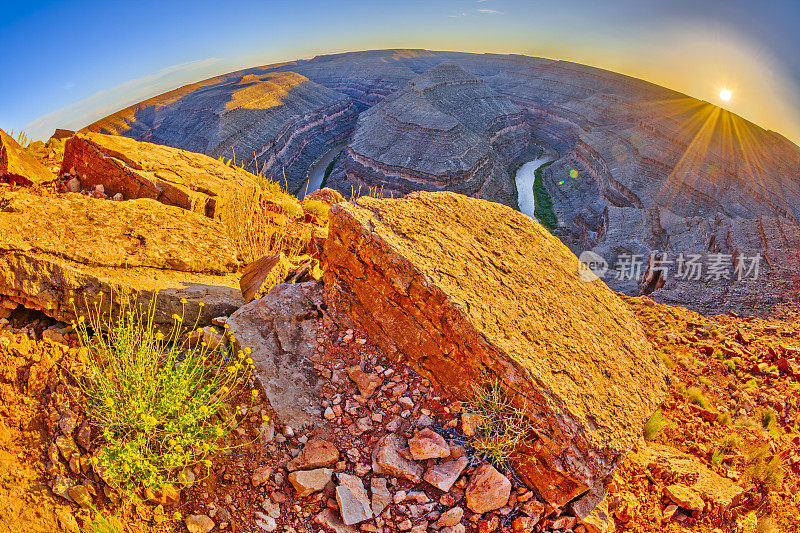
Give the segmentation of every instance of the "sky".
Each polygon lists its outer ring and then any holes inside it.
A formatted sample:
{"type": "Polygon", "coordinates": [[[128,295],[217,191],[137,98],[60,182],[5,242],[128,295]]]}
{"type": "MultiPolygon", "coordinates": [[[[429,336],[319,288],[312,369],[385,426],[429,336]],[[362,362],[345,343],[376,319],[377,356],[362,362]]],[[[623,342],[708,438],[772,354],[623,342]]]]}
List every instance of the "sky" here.
{"type": "Polygon", "coordinates": [[[800,144],[800,1],[624,0],[393,0],[191,1],[150,0],[89,2],[84,0],[21,2],[0,1],[0,39],[5,45],[0,61],[0,129],[26,132],[30,138],[48,138],[56,127],[77,129],[133,103],[186,84],[245,67],[353,50],[400,48],[524,54],[579,62],[635,76],[720,105],[800,144]],[[723,87],[731,91],[730,102],[719,99],[723,87]]]}

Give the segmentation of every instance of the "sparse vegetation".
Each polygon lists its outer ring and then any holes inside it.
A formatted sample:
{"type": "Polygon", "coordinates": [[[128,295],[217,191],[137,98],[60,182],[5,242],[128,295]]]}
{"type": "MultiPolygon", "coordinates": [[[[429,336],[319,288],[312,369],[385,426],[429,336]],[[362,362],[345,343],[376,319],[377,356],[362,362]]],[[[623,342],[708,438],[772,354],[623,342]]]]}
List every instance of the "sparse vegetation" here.
{"type": "Polygon", "coordinates": [[[534,171],[534,185],[533,183],[535,205],[534,214],[541,224],[547,228],[552,233],[558,226],[558,220],[553,207],[553,203],[548,191],[544,185],[542,171],[553,162],[549,162],[543,164],[534,171]]]}
{"type": "Polygon", "coordinates": [[[777,421],[777,414],[775,410],[771,407],[767,407],[762,411],[761,420],[763,428],[767,430],[773,429],[776,425],[777,421]]]}
{"type": "Polygon", "coordinates": [[[508,395],[507,389],[498,381],[493,381],[483,386],[474,388],[472,404],[473,410],[481,416],[481,421],[475,436],[471,442],[472,447],[479,453],[487,456],[498,465],[504,467],[509,467],[512,462],[520,459],[519,448],[524,439],[531,433],[532,427],[523,410],[513,405],[508,395]]]}
{"type": "Polygon", "coordinates": [[[73,324],[83,346],[88,348],[83,375],[75,378],[87,398],[86,413],[89,422],[102,430],[102,448],[93,460],[96,469],[106,480],[128,491],[140,485],[156,489],[174,481],[181,470],[204,459],[207,467],[211,465],[207,458],[223,448],[221,441],[229,431],[229,416],[227,404],[248,382],[253,360],[248,357],[249,348],[233,354],[234,339],[229,334],[228,345],[209,346],[202,342],[186,345],[181,339],[191,329],[184,326],[184,316],[174,315],[172,327],[166,334],[158,330],[154,322],[156,295],[146,308],[124,301],[118,316],[110,316],[99,301],[88,318],[80,316],[73,324]]]}
{"type": "Polygon", "coordinates": [[[327,219],[330,206],[326,203],[322,201],[318,200],[307,200],[303,202],[302,207],[305,212],[315,216],[321,219],[327,219]]]}
{"type": "Polygon", "coordinates": [[[660,411],[655,411],[644,425],[643,434],[645,440],[650,441],[656,438],[661,432],[664,426],[664,421],[663,416],[660,411]]]}
{"type": "Polygon", "coordinates": [[[701,389],[694,387],[690,387],[686,392],[689,402],[698,406],[705,409],[709,407],[709,401],[703,393],[701,389]]]}
{"type": "Polygon", "coordinates": [[[750,482],[765,488],[779,488],[783,481],[784,477],[780,456],[776,454],[771,454],[770,445],[767,444],[753,448],[750,452],[747,459],[748,465],[745,475],[750,482]]]}
{"type": "Polygon", "coordinates": [[[123,527],[117,520],[106,518],[100,511],[93,507],[92,508],[95,517],[90,521],[82,531],[82,533],[123,533],[123,527]]]}
{"type": "Polygon", "coordinates": [[[726,411],[720,412],[717,416],[716,422],[721,426],[727,426],[731,425],[732,421],[732,417],[730,413],[726,411]]]}

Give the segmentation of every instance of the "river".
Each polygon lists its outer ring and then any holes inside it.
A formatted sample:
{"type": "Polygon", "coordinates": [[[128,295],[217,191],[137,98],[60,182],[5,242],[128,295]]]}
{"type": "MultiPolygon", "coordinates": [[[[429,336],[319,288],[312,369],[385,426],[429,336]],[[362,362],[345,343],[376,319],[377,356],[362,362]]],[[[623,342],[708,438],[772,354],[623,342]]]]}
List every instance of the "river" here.
{"type": "Polygon", "coordinates": [[[305,195],[314,191],[320,188],[325,176],[325,171],[331,162],[346,146],[344,143],[333,147],[314,163],[308,172],[309,178],[298,194],[298,199],[302,200],[305,195]]]}
{"type": "Polygon", "coordinates": [[[535,198],[534,191],[535,171],[543,165],[554,160],[554,156],[546,154],[538,158],[523,164],[517,171],[515,178],[518,195],[518,202],[520,211],[525,214],[536,220],[535,213],[535,198]]]}

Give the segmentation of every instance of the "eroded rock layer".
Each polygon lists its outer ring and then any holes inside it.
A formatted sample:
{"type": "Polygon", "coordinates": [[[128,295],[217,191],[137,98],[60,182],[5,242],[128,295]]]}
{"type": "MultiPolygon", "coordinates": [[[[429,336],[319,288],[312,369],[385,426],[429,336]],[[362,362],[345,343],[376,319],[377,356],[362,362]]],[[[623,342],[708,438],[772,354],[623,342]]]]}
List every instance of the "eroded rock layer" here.
{"type": "Polygon", "coordinates": [[[665,371],[647,343],[637,321],[612,291],[600,281],[585,283],[578,274],[576,257],[559,241],[531,219],[508,207],[447,192],[411,194],[400,200],[364,198],[332,206],[329,234],[324,254],[328,306],[348,314],[371,335],[387,354],[397,357],[461,398],[470,398],[476,386],[497,380],[514,392],[514,404],[525,410],[536,427],[538,439],[528,452],[539,460],[525,463],[519,471],[548,501],[561,505],[602,481],[640,437],[642,423],[657,406],[666,391],[665,371]]]}
{"type": "Polygon", "coordinates": [[[237,202],[243,204],[257,194],[258,186],[247,173],[206,156],[161,145],[137,141],[121,136],[92,133],[83,133],[70,137],[66,143],[61,173],[76,172],[84,187],[91,188],[102,185],[106,195],[113,196],[118,193],[122,195],[122,199],[151,198],[165,204],[180,207],[222,221],[227,224],[233,224],[237,202]]]}
{"type": "Polygon", "coordinates": [[[167,206],[150,199],[115,202],[74,194],[58,197],[37,196],[24,191],[11,192],[3,191],[0,207],[0,295],[29,308],[38,309],[58,320],[69,322],[76,314],[85,316],[102,296],[102,306],[107,309],[112,296],[118,304],[125,296],[134,296],[146,306],[154,293],[158,291],[157,323],[171,324],[173,314],[185,315],[189,321],[201,314],[200,323],[207,323],[213,317],[231,313],[244,303],[239,292],[236,253],[221,223],[176,207],[167,206]]]}
{"type": "Polygon", "coordinates": [[[263,67],[232,74],[183,88],[149,100],[110,116],[87,127],[88,131],[116,134],[205,154],[217,158],[231,159],[248,170],[285,183],[289,190],[295,192],[303,186],[309,166],[333,146],[346,140],[355,123],[357,112],[350,98],[310,81],[303,75],[293,72],[265,72],[263,67]]]}
{"type": "Polygon", "coordinates": [[[330,176],[329,184],[342,190],[349,188],[378,188],[385,196],[402,194],[410,190],[448,190],[516,205],[516,191],[508,172],[509,164],[531,145],[531,131],[526,122],[523,110],[489,88],[484,82],[455,65],[439,65],[410,81],[407,88],[393,94],[361,115],[343,161],[343,171],[330,176]]]}
{"type": "MultiPolygon", "coordinates": [[[[537,156],[524,148],[538,146],[559,157],[543,170],[538,195],[547,196],[554,233],[576,253],[591,250],[603,257],[612,271],[604,279],[612,288],[631,294],[647,293],[657,300],[687,306],[702,312],[735,311],[744,314],[766,314],[779,303],[796,297],[800,268],[800,148],[784,138],[714,106],[642,80],[578,64],[516,55],[478,54],[416,50],[377,50],[330,55],[238,72],[182,88],[119,113],[92,126],[108,124],[109,131],[157,131],[172,120],[174,132],[205,140],[220,121],[212,114],[209,128],[203,112],[189,104],[205,94],[220,94],[222,108],[242,86],[243,76],[261,79],[254,87],[276,83],[265,75],[305,77],[273,111],[289,107],[296,89],[310,83],[353,102],[354,110],[343,122],[333,120],[319,137],[326,147],[347,140],[346,154],[333,166],[328,182],[349,198],[354,185],[395,196],[421,189],[449,189],[517,206],[512,172],[520,162],[537,156]],[[700,255],[705,266],[722,256],[728,275],[677,278],[675,262],[679,256],[700,255]],[[651,256],[672,261],[670,271],[637,276],[635,271],[617,276],[613,269],[633,255],[645,266],[651,256]],[[482,118],[486,111],[505,117],[499,138],[486,142],[498,129],[474,127],[472,114],[482,118]],[[760,253],[760,274],[740,280],[733,268],[760,253]],[[500,110],[512,104],[522,111],[524,126],[519,124],[517,114],[500,110]],[[455,65],[462,70],[454,86],[443,71],[452,73],[455,65]],[[435,80],[423,89],[409,84],[414,80],[435,80]],[[361,111],[358,128],[350,140],[356,110],[361,111]],[[477,114],[449,108],[456,102],[477,114]],[[532,138],[515,134],[531,127],[532,138]]],[[[309,150],[289,164],[280,156],[292,184],[298,184],[321,150],[309,150]]],[[[270,119],[252,125],[247,136],[267,140],[279,137],[270,119]]],[[[254,150],[235,144],[238,160],[254,150]]]]}

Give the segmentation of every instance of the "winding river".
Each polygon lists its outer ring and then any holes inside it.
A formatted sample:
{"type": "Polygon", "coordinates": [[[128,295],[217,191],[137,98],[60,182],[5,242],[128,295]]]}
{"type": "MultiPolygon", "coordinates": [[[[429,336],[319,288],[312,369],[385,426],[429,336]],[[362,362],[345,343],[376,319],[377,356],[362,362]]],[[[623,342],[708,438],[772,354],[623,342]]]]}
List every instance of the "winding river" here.
{"type": "Polygon", "coordinates": [[[308,179],[306,184],[301,189],[297,196],[299,200],[302,200],[306,194],[310,193],[320,188],[325,176],[325,172],[328,166],[334,158],[342,152],[346,146],[344,143],[333,147],[314,163],[308,172],[308,179]]]}
{"type": "Polygon", "coordinates": [[[536,220],[535,213],[535,197],[534,190],[535,172],[539,167],[556,159],[554,156],[546,154],[537,158],[522,165],[516,173],[515,180],[518,193],[518,202],[520,211],[525,214],[536,220]]]}

